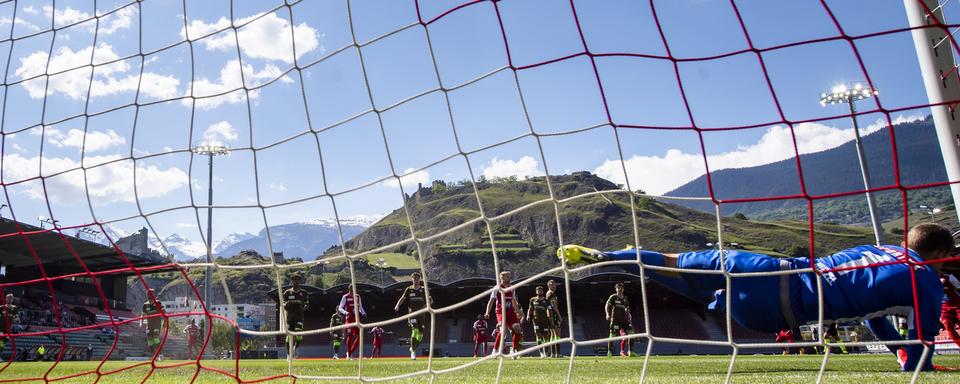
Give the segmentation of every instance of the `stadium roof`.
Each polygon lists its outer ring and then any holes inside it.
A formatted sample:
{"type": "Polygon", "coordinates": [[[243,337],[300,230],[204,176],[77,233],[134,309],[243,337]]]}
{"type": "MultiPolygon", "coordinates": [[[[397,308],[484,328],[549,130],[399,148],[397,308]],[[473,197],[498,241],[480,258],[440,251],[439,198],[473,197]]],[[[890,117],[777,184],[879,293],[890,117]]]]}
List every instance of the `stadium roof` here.
{"type": "Polygon", "coordinates": [[[131,266],[137,267],[156,267],[164,264],[165,260],[155,255],[126,253],[116,248],[68,235],[65,230],[61,231],[40,228],[27,224],[0,217],[0,264],[6,268],[6,276],[0,276],[0,282],[12,282],[36,279],[43,276],[39,267],[41,263],[46,276],[52,277],[85,272],[80,260],[92,272],[100,272],[116,270],[116,275],[128,275],[134,272],[119,270],[131,266]]]}

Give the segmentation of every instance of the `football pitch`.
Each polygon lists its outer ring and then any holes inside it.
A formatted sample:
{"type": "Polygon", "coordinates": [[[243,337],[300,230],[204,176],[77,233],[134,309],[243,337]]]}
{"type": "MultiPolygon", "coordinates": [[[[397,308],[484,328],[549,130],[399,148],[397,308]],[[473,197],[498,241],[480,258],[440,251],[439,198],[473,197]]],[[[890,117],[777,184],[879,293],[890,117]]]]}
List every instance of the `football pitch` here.
{"type": "MultiPolygon", "coordinates": [[[[813,383],[816,379],[824,356],[758,356],[749,355],[738,357],[731,383],[813,383]]],[[[645,382],[675,384],[692,383],[723,383],[730,359],[726,356],[671,356],[651,357],[645,382]]],[[[824,383],[909,383],[911,374],[897,372],[893,355],[831,355],[823,377],[824,383]]],[[[362,369],[365,379],[374,379],[426,370],[429,362],[425,359],[414,361],[400,358],[364,359],[361,367],[356,360],[295,360],[292,365],[294,374],[312,376],[357,376],[358,368],[362,369]]],[[[595,357],[578,357],[573,367],[572,383],[608,383],[639,382],[643,358],[595,357]]],[[[47,374],[53,363],[17,363],[8,366],[0,374],[0,382],[44,382],[43,376],[58,383],[93,383],[97,378],[96,373],[68,378],[64,377],[96,369],[99,362],[62,362],[47,374]]],[[[516,360],[503,360],[501,383],[563,383],[567,376],[569,359],[545,359],[527,357],[516,360]]],[[[197,370],[195,362],[169,361],[158,363],[158,368],[152,374],[148,363],[102,376],[97,383],[189,383],[197,370]]],[[[466,384],[495,382],[499,361],[489,360],[452,372],[437,375],[433,383],[447,383],[466,384]]],[[[240,378],[245,382],[261,380],[288,373],[286,360],[240,360],[240,378]]],[[[931,372],[921,374],[918,383],[960,383],[960,372],[931,372]]],[[[196,379],[196,383],[222,383],[237,382],[231,377],[208,370],[201,370],[196,379]]],[[[434,370],[450,369],[476,360],[463,358],[436,358],[431,365],[434,370]]],[[[203,366],[234,372],[235,361],[202,361],[203,366]]],[[[955,367],[960,366],[960,355],[936,356],[936,363],[955,367]]],[[[111,362],[105,363],[100,372],[107,372],[133,366],[135,362],[111,362]]],[[[386,382],[393,383],[430,383],[430,374],[386,382]]],[[[329,383],[360,382],[356,380],[327,380],[298,378],[296,382],[325,382],[329,383]]],[[[292,377],[279,377],[265,382],[272,383],[294,383],[292,377]]]]}

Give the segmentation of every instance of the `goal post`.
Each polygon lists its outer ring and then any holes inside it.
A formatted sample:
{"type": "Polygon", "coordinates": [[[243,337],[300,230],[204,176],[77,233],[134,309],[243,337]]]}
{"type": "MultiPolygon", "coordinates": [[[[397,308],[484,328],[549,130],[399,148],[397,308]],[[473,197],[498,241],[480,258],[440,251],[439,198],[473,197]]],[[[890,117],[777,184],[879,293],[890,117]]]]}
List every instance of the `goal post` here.
{"type": "MultiPolygon", "coordinates": [[[[957,41],[949,32],[941,4],[936,0],[903,0],[910,25],[920,67],[946,170],[955,207],[960,207],[960,168],[960,122],[957,110],[960,105],[960,74],[956,65],[955,52],[957,41]]],[[[956,211],[960,218],[960,208],[956,211]]]]}

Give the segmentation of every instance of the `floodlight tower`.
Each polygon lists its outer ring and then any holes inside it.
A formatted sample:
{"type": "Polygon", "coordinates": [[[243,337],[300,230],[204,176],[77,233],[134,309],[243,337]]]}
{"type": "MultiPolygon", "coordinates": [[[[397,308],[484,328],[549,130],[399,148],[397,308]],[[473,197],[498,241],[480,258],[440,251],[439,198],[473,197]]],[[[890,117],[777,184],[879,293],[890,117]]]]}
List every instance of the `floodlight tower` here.
{"type": "Polygon", "coordinates": [[[862,142],[856,117],[856,113],[855,102],[878,95],[878,91],[869,87],[864,87],[861,83],[856,83],[852,89],[848,89],[844,84],[833,88],[830,93],[822,93],[820,97],[820,103],[823,107],[829,104],[839,104],[844,103],[848,105],[851,117],[855,138],[855,144],[863,181],[868,208],[874,232],[876,244],[882,244],[883,240],[883,230],[878,217],[875,211],[875,203],[873,195],[870,191],[871,187],[870,177],[867,162],[865,158],[862,142]]]}
{"type": "Polygon", "coordinates": [[[208,177],[208,215],[206,237],[207,262],[211,265],[206,266],[203,299],[207,306],[212,305],[209,301],[211,281],[213,259],[212,254],[212,229],[213,181],[213,160],[214,156],[226,155],[230,153],[230,149],[226,146],[211,144],[202,144],[191,148],[192,152],[199,155],[207,155],[209,168],[208,177]]]}
{"type": "Polygon", "coordinates": [[[920,205],[919,208],[927,211],[931,218],[931,223],[936,223],[936,221],[935,214],[936,214],[941,212],[941,208],[936,208],[926,205],[920,205]]]}

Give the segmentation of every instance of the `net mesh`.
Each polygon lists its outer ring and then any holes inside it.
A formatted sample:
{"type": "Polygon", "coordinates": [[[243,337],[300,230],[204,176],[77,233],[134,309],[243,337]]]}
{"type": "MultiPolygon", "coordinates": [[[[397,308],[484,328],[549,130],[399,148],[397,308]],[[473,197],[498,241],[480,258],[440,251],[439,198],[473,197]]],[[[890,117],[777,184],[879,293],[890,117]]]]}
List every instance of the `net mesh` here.
{"type": "MultiPolygon", "coordinates": [[[[729,4],[747,47],[740,50],[695,57],[673,54],[675,44],[665,30],[659,4],[651,1],[648,10],[665,53],[657,54],[630,52],[613,52],[594,47],[582,24],[582,4],[578,2],[561,3],[562,13],[572,18],[579,46],[570,53],[535,62],[517,63],[517,52],[511,50],[512,37],[504,19],[504,8],[508,2],[498,1],[470,1],[439,11],[432,7],[432,16],[425,16],[423,4],[416,0],[412,4],[416,12],[416,20],[379,34],[372,34],[357,22],[355,3],[345,2],[343,15],[337,15],[349,25],[349,43],[306,61],[304,45],[316,44],[300,35],[303,2],[289,1],[246,18],[234,13],[237,5],[230,1],[215,18],[224,17],[215,26],[207,29],[193,28],[193,3],[183,0],[176,13],[183,26],[182,39],[157,49],[145,49],[142,42],[144,34],[150,34],[145,20],[153,17],[149,10],[150,1],[136,1],[102,10],[103,5],[95,1],[89,13],[63,12],[69,7],[58,0],[47,4],[49,8],[38,12],[49,12],[49,25],[26,27],[20,15],[37,12],[43,4],[35,5],[21,1],[7,1],[0,4],[5,7],[0,21],[9,24],[10,32],[1,42],[7,49],[4,88],[4,122],[3,131],[5,142],[16,134],[25,134],[38,128],[44,140],[58,133],[49,127],[68,121],[81,121],[84,126],[81,137],[88,151],[95,144],[89,126],[96,118],[130,109],[135,117],[142,109],[174,101],[184,104],[192,117],[202,114],[205,109],[237,101],[244,107],[237,111],[244,116],[252,132],[256,123],[256,104],[262,100],[260,94],[272,86],[283,83],[298,88],[302,99],[293,98],[286,100],[291,105],[302,105],[308,130],[261,146],[253,145],[232,148],[233,153],[244,152],[251,154],[255,183],[266,184],[261,178],[258,156],[276,146],[306,136],[315,138],[332,129],[371,117],[376,133],[384,145],[370,151],[382,151],[390,164],[390,176],[364,184],[348,186],[339,192],[306,193],[300,199],[275,203],[261,200],[258,192],[256,201],[231,207],[250,208],[265,224],[269,222],[267,210],[317,198],[329,199],[338,221],[337,202],[366,187],[393,180],[400,186],[401,192],[406,197],[405,180],[430,167],[453,158],[461,158],[467,165],[470,180],[475,187],[481,179],[471,164],[475,154],[526,139],[532,139],[536,150],[531,154],[540,160],[547,175],[553,175],[543,143],[544,138],[573,135],[585,131],[608,130],[612,135],[622,171],[626,175],[625,152],[622,136],[625,132],[668,131],[692,132],[696,139],[694,144],[702,154],[708,188],[706,197],[686,199],[707,201],[716,206],[716,230],[718,247],[723,250],[726,227],[721,212],[721,206],[754,202],[799,199],[805,200],[808,220],[810,268],[788,273],[826,273],[835,271],[819,271],[813,268],[813,257],[821,251],[816,246],[815,205],[817,201],[841,197],[888,191],[898,193],[903,203],[904,228],[907,224],[908,209],[907,196],[911,191],[946,186],[956,181],[910,184],[902,181],[897,156],[897,141],[892,127],[896,113],[915,110],[932,106],[925,102],[894,107],[884,107],[885,98],[877,95],[862,104],[868,106],[855,113],[798,119],[788,118],[781,103],[783,99],[768,68],[769,56],[785,49],[834,42],[845,45],[853,55],[861,76],[871,89],[875,83],[857,43],[870,39],[889,35],[910,33],[911,28],[896,28],[860,34],[848,33],[829,3],[823,1],[819,5],[832,23],[833,32],[828,36],[804,39],[768,46],[756,46],[748,24],[741,14],[742,4],[733,1],[729,4]],[[708,136],[715,133],[746,130],[777,125],[785,126],[792,138],[796,137],[799,124],[878,114],[889,133],[894,179],[890,184],[863,189],[816,193],[810,192],[804,177],[801,150],[793,139],[791,156],[795,164],[800,192],[792,195],[722,198],[713,190],[717,173],[710,170],[711,164],[707,157],[708,136]],[[763,86],[776,111],[774,119],[742,125],[732,124],[712,126],[699,122],[688,98],[689,80],[681,75],[681,66],[693,63],[709,63],[737,56],[750,56],[762,74],[763,86]],[[625,123],[614,118],[605,90],[611,83],[602,78],[597,60],[629,57],[647,59],[665,63],[672,68],[673,82],[681,98],[686,123],[678,125],[640,125],[625,123]],[[592,77],[602,109],[602,119],[582,127],[562,132],[549,132],[550,127],[538,127],[531,115],[521,78],[522,73],[560,65],[571,60],[586,60],[592,69],[592,77]],[[507,75],[513,84],[524,120],[526,133],[475,149],[468,149],[457,136],[463,134],[451,105],[451,93],[477,86],[484,80],[499,75],[507,75]],[[439,67],[437,50],[434,44],[440,23],[468,11],[492,14],[506,61],[505,65],[468,80],[452,83],[444,78],[439,67]],[[395,166],[394,153],[401,149],[391,145],[384,123],[385,115],[398,108],[437,95],[441,98],[442,112],[453,131],[457,148],[456,153],[435,159],[427,166],[402,170],[395,166]],[[376,94],[376,76],[369,72],[369,47],[388,41],[410,31],[422,33],[427,46],[418,48],[428,57],[430,68],[436,79],[437,86],[403,95],[391,103],[385,103],[383,97],[376,94]],[[324,124],[311,121],[308,98],[311,86],[306,71],[348,53],[355,53],[363,84],[363,97],[368,100],[369,108],[342,120],[324,124]],[[282,27],[289,32],[289,41],[276,43],[289,45],[290,56],[281,59],[289,68],[274,67],[259,72],[247,67],[244,61],[251,53],[244,51],[244,42],[241,37],[255,25],[273,17],[289,20],[282,27]],[[130,29],[131,19],[139,41],[135,50],[127,55],[98,53],[96,49],[84,51],[85,58],[79,66],[55,61],[58,37],[71,34],[79,28],[93,28],[92,47],[97,47],[101,38],[124,28],[130,29]],[[189,56],[189,72],[194,75],[186,93],[182,95],[165,91],[164,77],[145,71],[151,58],[163,52],[185,49],[189,56]],[[204,65],[200,53],[200,44],[220,44],[236,53],[236,78],[228,82],[221,77],[221,83],[212,85],[194,74],[204,65]],[[17,124],[9,115],[18,113],[15,106],[8,106],[9,95],[19,86],[39,95],[40,122],[17,124]],[[49,46],[40,58],[43,63],[35,72],[11,72],[17,59],[26,60],[17,46],[22,42],[33,42],[39,38],[50,38],[49,46]],[[93,105],[94,97],[106,87],[123,87],[135,96],[125,102],[115,98],[110,105],[93,105]],[[136,80],[121,85],[104,82],[98,75],[118,70],[118,66],[130,66],[130,62],[137,72],[129,78],[136,80]],[[83,111],[57,110],[62,106],[49,100],[56,93],[63,93],[83,103],[83,111]],[[364,39],[362,35],[376,36],[364,39]]],[[[401,245],[414,244],[419,254],[425,254],[427,245],[451,233],[481,224],[493,252],[493,268],[496,274],[503,270],[500,253],[494,240],[495,225],[524,210],[543,205],[552,206],[557,228],[562,228],[563,204],[578,199],[599,195],[632,195],[637,181],[625,176],[625,187],[621,190],[597,192],[565,197],[557,191],[550,177],[545,178],[548,197],[530,203],[512,211],[492,214],[483,208],[484,201],[477,190],[473,190],[480,215],[445,231],[427,236],[418,234],[408,198],[403,199],[409,236],[403,241],[356,254],[349,254],[344,250],[339,254],[322,260],[297,263],[281,263],[274,259],[267,263],[241,266],[206,262],[166,263],[144,267],[135,264],[112,239],[108,239],[116,251],[112,256],[123,268],[95,271],[89,268],[68,231],[92,228],[104,234],[111,233],[110,225],[132,219],[142,219],[152,231],[154,218],[171,211],[186,209],[194,211],[198,229],[207,208],[224,208],[228,206],[209,207],[191,196],[190,204],[153,208],[141,199],[151,193],[143,188],[142,179],[152,176],[143,166],[157,155],[135,153],[133,145],[125,156],[106,160],[85,158],[75,166],[51,170],[43,165],[44,143],[36,154],[41,158],[31,172],[33,176],[4,178],[2,183],[12,217],[19,222],[25,221],[11,196],[19,187],[38,185],[45,202],[47,221],[53,228],[31,228],[16,223],[16,230],[0,235],[4,242],[20,242],[25,246],[39,271],[40,277],[31,280],[0,283],[0,290],[7,292],[24,286],[38,286],[49,292],[54,324],[38,331],[22,332],[10,338],[12,351],[17,351],[17,341],[46,336],[53,344],[68,345],[68,336],[80,332],[108,328],[118,335],[124,333],[124,327],[151,318],[162,318],[164,322],[180,317],[200,316],[210,322],[221,321],[229,324],[236,331],[232,333],[235,352],[240,350],[241,335],[280,336],[309,336],[351,328],[346,326],[295,331],[287,329],[284,311],[279,311],[278,331],[253,331],[239,327],[236,317],[217,315],[208,303],[200,302],[199,307],[186,311],[140,316],[113,313],[109,304],[103,308],[107,318],[88,325],[72,326],[64,323],[65,310],[59,306],[57,283],[71,279],[88,278],[96,289],[96,296],[104,303],[110,302],[109,295],[99,281],[101,277],[133,275],[143,289],[151,287],[149,275],[158,271],[172,272],[187,281],[192,298],[204,297],[189,272],[211,267],[219,271],[263,269],[272,271],[277,292],[285,287],[285,273],[294,270],[304,270],[318,266],[324,261],[347,260],[352,284],[356,288],[355,263],[366,256],[401,245]],[[88,185],[95,183],[94,178],[109,167],[129,163],[133,170],[135,213],[127,217],[62,225],[52,219],[58,216],[57,205],[46,198],[59,186],[59,178],[79,174],[84,180],[85,199],[92,216],[96,216],[95,201],[97,192],[88,185]],[[57,234],[64,254],[81,266],[82,272],[60,275],[49,275],[44,268],[48,250],[38,249],[36,243],[39,235],[57,234]]],[[[375,374],[376,365],[359,363],[355,374],[347,377],[306,375],[297,372],[291,361],[288,366],[288,374],[253,378],[241,374],[239,352],[231,356],[235,361],[233,369],[221,369],[206,363],[201,358],[210,347],[215,327],[206,327],[200,354],[196,360],[172,363],[158,361],[159,353],[142,362],[127,365],[115,370],[101,369],[117,353],[122,343],[122,337],[114,337],[112,343],[98,366],[87,371],[61,375],[56,374],[57,365],[71,355],[70,349],[64,347],[52,351],[54,363],[41,377],[5,378],[4,371],[12,370],[13,363],[9,361],[0,366],[0,382],[31,380],[60,380],[84,376],[102,378],[123,371],[146,369],[142,381],[149,381],[155,370],[185,368],[193,369],[192,382],[203,373],[212,373],[241,382],[255,382],[295,377],[301,379],[359,379],[363,381],[386,379],[375,374]]],[[[780,347],[773,343],[741,343],[736,341],[733,322],[728,312],[726,316],[726,340],[707,341],[696,339],[665,337],[650,332],[652,319],[647,306],[649,302],[647,284],[641,283],[644,332],[604,339],[579,340],[570,336],[551,341],[546,345],[561,344],[572,348],[566,379],[571,380],[574,369],[574,357],[592,346],[627,338],[645,341],[646,349],[640,379],[645,379],[652,348],[659,343],[684,344],[710,344],[730,347],[732,352],[727,379],[736,372],[736,359],[744,349],[780,347]]],[[[496,374],[499,382],[503,371],[505,355],[497,353],[466,365],[440,369],[435,368],[433,352],[435,343],[437,316],[447,314],[477,301],[483,301],[491,292],[487,290],[468,301],[442,307],[431,305],[421,311],[377,322],[360,322],[360,344],[364,344],[365,332],[375,326],[392,324],[426,313],[430,318],[428,363],[424,369],[389,378],[393,379],[419,375],[433,376],[463,369],[490,359],[500,359],[496,374]]],[[[572,276],[598,266],[576,267],[558,265],[554,268],[529,274],[508,290],[520,289],[545,276],[561,276],[565,290],[563,307],[567,320],[576,318],[575,303],[570,284],[572,276]]],[[[198,118],[190,119],[188,147],[168,149],[165,154],[189,155],[192,170],[193,161],[202,162],[206,156],[192,151],[200,130],[193,125],[198,118]]],[[[639,209],[631,197],[630,202],[635,242],[641,243],[636,219],[639,209]]],[[[162,350],[177,328],[164,327],[158,350],[162,350]]],[[[955,69],[943,75],[943,81],[959,81],[955,69]]],[[[719,270],[726,277],[728,288],[732,279],[747,277],[719,270]]],[[[818,376],[820,380],[831,355],[826,352],[818,376]]],[[[9,144],[3,147],[3,157],[8,164],[12,149],[9,144]]],[[[795,344],[799,346],[824,346],[822,340],[795,344]]],[[[563,326],[568,335],[573,335],[575,324],[568,322],[563,326]]],[[[133,120],[131,135],[137,136],[140,120],[133,120]]],[[[937,20],[934,27],[946,30],[954,27],[937,20]]],[[[431,282],[431,274],[421,264],[420,268],[427,282],[431,282]]],[[[325,177],[329,174],[322,161],[317,173],[325,177]]],[[[226,302],[231,303],[229,287],[221,281],[227,297],[226,302]]],[[[539,345],[516,352],[520,354],[534,352],[539,345]]],[[[640,264],[636,262],[609,262],[602,265],[640,264]]],[[[340,230],[338,234],[341,245],[348,237],[340,230]]],[[[154,293],[147,292],[148,302],[158,299],[154,293]]],[[[564,232],[557,233],[560,245],[564,245],[564,232]]],[[[957,45],[951,34],[949,43],[956,51],[957,45]]],[[[908,340],[902,344],[917,344],[920,340],[908,340]]],[[[4,175],[10,175],[12,171],[4,165],[4,175]]],[[[866,345],[870,343],[847,343],[851,346],[866,345]]],[[[316,150],[323,152],[318,138],[316,150]]],[[[946,102],[953,108],[957,100],[946,102]]],[[[658,268],[640,265],[642,273],[643,268],[658,268]]],[[[191,189],[199,187],[191,183],[191,189]]]]}

